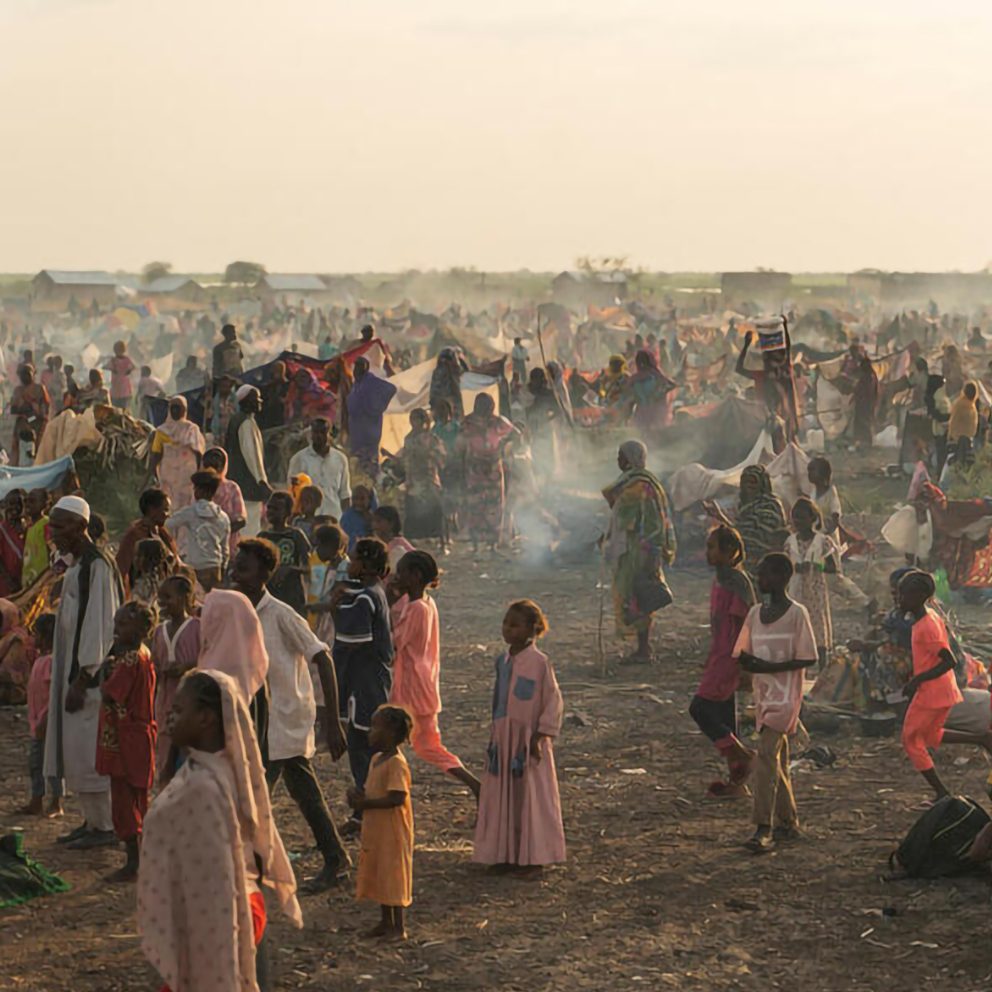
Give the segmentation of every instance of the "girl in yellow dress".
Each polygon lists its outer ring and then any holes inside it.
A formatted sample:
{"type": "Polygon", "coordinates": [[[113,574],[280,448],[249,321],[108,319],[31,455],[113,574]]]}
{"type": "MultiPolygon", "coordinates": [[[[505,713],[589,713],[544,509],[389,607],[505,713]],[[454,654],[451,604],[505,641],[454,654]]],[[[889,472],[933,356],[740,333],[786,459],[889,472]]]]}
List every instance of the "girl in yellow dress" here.
{"type": "Polygon", "coordinates": [[[414,842],[413,812],[410,793],[411,775],[400,747],[409,741],[412,730],[412,717],[404,708],[389,704],[378,707],[372,718],[368,739],[374,754],[364,791],[352,788],[348,793],[348,802],[354,811],[363,812],[360,854],[355,898],[380,903],[382,912],[381,922],[366,936],[394,941],[405,940],[404,909],[412,903],[412,866],[414,842]]]}

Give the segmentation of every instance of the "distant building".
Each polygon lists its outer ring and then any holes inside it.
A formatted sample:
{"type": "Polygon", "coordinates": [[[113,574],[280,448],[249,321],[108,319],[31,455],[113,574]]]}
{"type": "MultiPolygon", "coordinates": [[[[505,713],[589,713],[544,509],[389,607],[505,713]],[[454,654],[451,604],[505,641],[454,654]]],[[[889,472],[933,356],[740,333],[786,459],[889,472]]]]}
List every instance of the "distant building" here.
{"type": "Polygon", "coordinates": [[[274,299],[280,299],[285,295],[292,302],[301,297],[309,298],[326,296],[328,292],[328,286],[321,277],[311,274],[266,274],[257,283],[255,289],[263,298],[274,299]]]}
{"type": "Polygon", "coordinates": [[[208,292],[201,284],[191,277],[183,275],[166,275],[138,288],[138,294],[155,297],[161,304],[166,305],[171,301],[181,304],[186,303],[199,303],[206,302],[208,298],[208,292]]]}
{"type": "Polygon", "coordinates": [[[95,300],[99,308],[108,308],[117,301],[120,279],[111,273],[100,271],[41,270],[32,280],[31,301],[32,308],[62,311],[68,309],[72,300],[82,308],[89,308],[95,300]]]}
{"type": "Polygon", "coordinates": [[[729,272],[721,274],[721,284],[722,306],[732,309],[751,302],[757,304],[763,309],[774,311],[780,310],[792,294],[792,276],[788,273],[761,271],[751,272],[729,272]]]}
{"type": "Polygon", "coordinates": [[[956,306],[978,306],[992,303],[992,274],[987,272],[965,273],[916,273],[882,272],[878,270],[863,270],[848,276],[847,282],[849,293],[855,300],[868,301],[887,309],[925,309],[932,300],[942,309],[950,309],[956,306]]]}
{"type": "Polygon", "coordinates": [[[568,270],[560,273],[552,282],[553,300],[566,306],[586,306],[591,305],[601,307],[613,305],[616,300],[626,299],[628,288],[626,274],[620,271],[608,272],[591,272],[583,270],[568,270]]]}

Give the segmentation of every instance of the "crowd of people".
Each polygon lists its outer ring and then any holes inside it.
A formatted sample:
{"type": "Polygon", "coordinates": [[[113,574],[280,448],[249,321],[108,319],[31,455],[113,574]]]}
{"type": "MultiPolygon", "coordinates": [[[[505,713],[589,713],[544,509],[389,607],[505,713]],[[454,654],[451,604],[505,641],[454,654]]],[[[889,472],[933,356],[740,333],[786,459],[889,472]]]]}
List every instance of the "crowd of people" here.
{"type": "MultiPolygon", "coordinates": [[[[2,502],[0,543],[0,702],[28,706],[30,795],[22,814],[81,818],[60,840],[71,852],[120,845],[125,853],[110,882],[136,881],[142,947],[168,988],[237,988],[267,986],[266,911],[273,904],[300,926],[300,896],[327,891],[356,870],[356,896],[382,907],[373,938],[403,940],[414,889],[414,814],[406,749],[466,789],[477,804],[473,860],[527,878],[566,858],[553,743],[562,725],[563,701],[551,662],[538,645],[549,623],[538,603],[520,598],[504,612],[484,768],[469,769],[442,741],[439,724],[442,618],[431,592],[442,581],[438,560],[460,539],[478,556],[523,537],[536,514],[553,533],[560,524],[550,509],[580,425],[624,429],[616,479],[602,491],[609,520],[599,546],[610,575],[617,632],[634,646],[624,662],[649,663],[656,616],[674,600],[666,573],[678,556],[677,519],[660,476],[648,466],[672,423],[735,380],[761,410],[773,454],[806,444],[819,429],[815,376],[849,399],[844,448],[868,450],[886,417],[880,393],[906,400],[893,415],[911,460],[917,504],[939,502],[939,482],[971,465],[984,441],[989,414],[953,343],[943,350],[944,375],[930,374],[913,314],[875,337],[904,348],[903,375],[861,340],[819,362],[838,361],[831,378],[793,344],[789,321],[684,340],[666,321],[593,373],[533,359],[521,336],[514,341],[507,372],[465,387],[470,361],[458,346],[439,350],[424,406],[414,407],[399,450],[383,451],[384,417],[398,389],[391,380],[400,363],[369,325],[352,341],[326,330],[318,370],[297,359],[275,360],[262,378],[250,374],[237,328],[223,324],[208,374],[191,355],[171,397],[121,341],[86,389],[58,355],[48,354],[38,382],[31,351],[22,351],[8,408],[14,423],[10,460],[27,467],[52,417],[109,407],[149,421],[146,480],[129,527],[113,535],[83,491],[10,490],[2,502]],[[298,887],[270,801],[281,780],[307,824],[323,865],[298,887]],[[349,764],[348,820],[337,824],[313,760],[319,747],[349,764]],[[268,443],[279,428],[295,429],[301,441],[288,456],[268,443]],[[695,379],[691,370],[715,363],[712,381],[695,379]],[[348,851],[350,838],[361,838],[357,867],[348,851]]],[[[705,500],[696,509],[708,520],[702,553],[712,570],[710,651],[689,712],[727,767],[708,790],[715,799],[752,799],[754,831],[745,846],[756,855],[802,837],[790,775],[790,739],[798,728],[807,678],[828,668],[840,639],[831,614],[832,594],[868,608],[875,628],[848,647],[909,701],[902,733],[906,754],[939,799],[948,793],[930,754],[944,742],[992,748],[992,724],[961,730],[953,719],[965,689],[988,680],[957,642],[923,553],[893,575],[894,610],[885,617],[844,571],[851,543],[829,459],[815,453],[797,496],[785,501],[763,460],[741,467],[737,500],[705,500]],[[737,713],[738,692],[754,693],[755,738],[743,732],[737,713]]],[[[313,310],[307,334],[323,332],[313,310]]]]}

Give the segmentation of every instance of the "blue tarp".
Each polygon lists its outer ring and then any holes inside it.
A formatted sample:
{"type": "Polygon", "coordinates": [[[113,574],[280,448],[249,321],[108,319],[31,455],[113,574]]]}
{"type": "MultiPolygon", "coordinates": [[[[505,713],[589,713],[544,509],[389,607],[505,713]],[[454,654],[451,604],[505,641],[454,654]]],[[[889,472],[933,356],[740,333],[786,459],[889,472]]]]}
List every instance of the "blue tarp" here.
{"type": "Polygon", "coordinates": [[[66,474],[74,468],[72,456],[66,456],[39,466],[25,467],[0,466],[0,498],[5,497],[11,490],[18,489],[30,490],[41,488],[51,491],[57,488],[66,474]]]}

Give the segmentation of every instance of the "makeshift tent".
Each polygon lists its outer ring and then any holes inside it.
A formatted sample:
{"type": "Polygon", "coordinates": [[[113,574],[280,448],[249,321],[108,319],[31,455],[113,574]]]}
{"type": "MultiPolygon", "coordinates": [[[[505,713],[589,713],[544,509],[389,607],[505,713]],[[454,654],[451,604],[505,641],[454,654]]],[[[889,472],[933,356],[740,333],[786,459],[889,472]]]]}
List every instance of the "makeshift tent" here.
{"type": "Polygon", "coordinates": [[[737,465],[748,456],[764,428],[765,418],[763,406],[733,396],[719,403],[686,408],[677,411],[675,423],[660,433],[658,442],[650,447],[669,467],[674,467],[696,461],[709,467],[721,469],[737,465]]]}
{"type": "MultiPolygon", "coordinates": [[[[398,453],[409,430],[409,413],[414,409],[428,406],[431,378],[437,361],[432,359],[399,373],[389,380],[397,387],[397,392],[384,415],[381,447],[393,453],[398,453]]],[[[498,407],[499,403],[499,379],[466,371],[461,378],[462,401],[467,412],[471,410],[479,393],[484,392],[490,395],[498,407]]]]}
{"type": "Polygon", "coordinates": [[[743,469],[750,465],[764,464],[771,479],[774,492],[783,502],[788,509],[805,490],[809,458],[796,444],[791,443],[779,454],[775,456],[768,433],[763,430],[752,450],[740,464],[724,470],[709,469],[698,463],[684,466],[673,473],[668,482],[668,488],[673,508],[677,511],[685,510],[697,502],[716,497],[722,490],[738,486],[743,469]]]}

